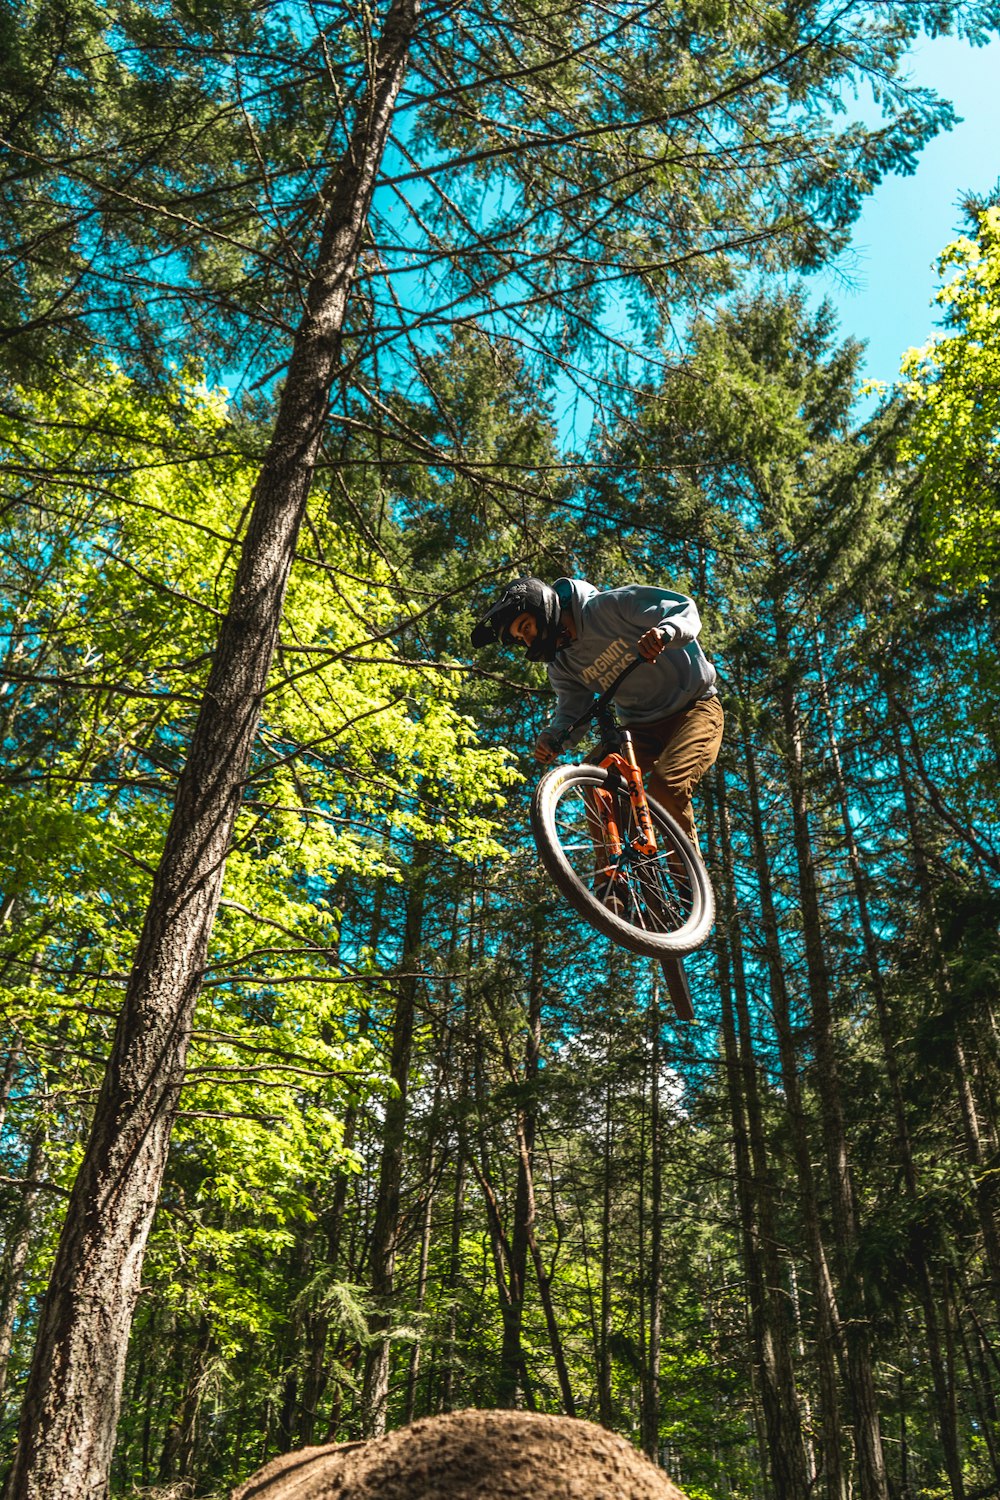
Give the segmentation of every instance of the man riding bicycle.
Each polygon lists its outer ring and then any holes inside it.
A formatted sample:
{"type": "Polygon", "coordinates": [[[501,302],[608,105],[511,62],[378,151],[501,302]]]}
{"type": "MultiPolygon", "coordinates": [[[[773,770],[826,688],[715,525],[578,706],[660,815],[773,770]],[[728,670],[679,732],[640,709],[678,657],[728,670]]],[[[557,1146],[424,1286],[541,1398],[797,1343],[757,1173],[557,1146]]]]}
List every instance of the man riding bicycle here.
{"type": "Polygon", "coordinates": [[[472,630],[472,645],[478,649],[492,642],[522,647],[528,660],[545,662],[557,699],[556,710],[535,743],[535,760],[546,766],[556,758],[555,742],[637,654],[647,663],[628,675],[615,695],[615,704],[632,735],[636,756],[650,795],[676,819],[697,850],[699,844],[690,802],[695,787],[719,754],[725,720],[716,689],[716,672],[696,640],[702,622],[692,599],[658,586],[629,585],[601,592],[585,580],[560,578],[553,585],[529,576],[509,584],[472,630]]]}

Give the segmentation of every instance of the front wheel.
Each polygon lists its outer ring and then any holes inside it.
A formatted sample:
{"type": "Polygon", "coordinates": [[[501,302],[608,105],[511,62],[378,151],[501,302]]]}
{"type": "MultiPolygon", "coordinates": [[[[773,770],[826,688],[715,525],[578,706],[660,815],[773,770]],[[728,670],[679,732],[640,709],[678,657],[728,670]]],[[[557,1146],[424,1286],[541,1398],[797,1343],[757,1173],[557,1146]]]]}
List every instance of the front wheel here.
{"type": "Polygon", "coordinates": [[[714,921],[714,897],[706,869],[685,834],[668,812],[651,798],[647,801],[656,832],[657,850],[653,856],[641,855],[630,800],[604,767],[583,764],[558,766],[545,773],[536,788],[531,805],[531,825],[542,863],[564,896],[586,921],[623,947],[651,957],[682,956],[698,948],[706,940],[714,921]],[[596,792],[612,797],[623,846],[621,855],[613,860],[604,846],[596,792]]]}

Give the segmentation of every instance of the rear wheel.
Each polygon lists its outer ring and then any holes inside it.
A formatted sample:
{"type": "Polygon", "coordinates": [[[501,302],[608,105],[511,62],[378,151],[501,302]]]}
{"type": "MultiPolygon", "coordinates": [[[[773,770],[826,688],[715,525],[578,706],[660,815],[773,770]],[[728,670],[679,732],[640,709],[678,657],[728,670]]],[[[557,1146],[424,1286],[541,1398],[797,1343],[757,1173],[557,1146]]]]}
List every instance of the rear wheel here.
{"type": "Polygon", "coordinates": [[[634,952],[654,957],[681,956],[699,947],[710,933],[714,918],[714,897],[704,864],[675,820],[655,800],[647,799],[656,834],[657,850],[653,856],[641,855],[630,800],[605,768],[584,764],[555,767],[544,775],[535,791],[531,808],[532,828],[542,863],[564,896],[591,925],[634,952]],[[611,797],[623,847],[621,855],[614,859],[605,848],[597,812],[598,794],[611,797]]]}

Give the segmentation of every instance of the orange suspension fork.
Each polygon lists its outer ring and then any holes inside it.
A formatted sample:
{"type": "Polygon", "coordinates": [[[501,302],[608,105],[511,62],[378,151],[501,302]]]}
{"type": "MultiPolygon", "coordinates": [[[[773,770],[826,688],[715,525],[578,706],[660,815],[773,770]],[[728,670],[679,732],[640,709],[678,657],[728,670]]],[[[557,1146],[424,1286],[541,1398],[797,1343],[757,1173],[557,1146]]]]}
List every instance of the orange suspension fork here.
{"type": "Polygon", "coordinates": [[[599,826],[599,834],[606,855],[610,863],[607,868],[608,873],[620,859],[623,849],[621,833],[615,811],[615,799],[606,790],[597,789],[587,795],[593,798],[593,811],[599,826]]]}
{"type": "MultiPolygon", "coordinates": [[[[630,734],[625,729],[622,733],[621,753],[613,752],[601,760],[600,765],[606,769],[616,768],[626,786],[640,840],[636,847],[637,852],[645,856],[654,856],[657,848],[654,829],[646,798],[641,771],[636,760],[630,734]]],[[[598,790],[594,794],[608,852],[615,859],[620,858],[623,848],[621,834],[615,814],[613,796],[605,790],[598,790]]]]}

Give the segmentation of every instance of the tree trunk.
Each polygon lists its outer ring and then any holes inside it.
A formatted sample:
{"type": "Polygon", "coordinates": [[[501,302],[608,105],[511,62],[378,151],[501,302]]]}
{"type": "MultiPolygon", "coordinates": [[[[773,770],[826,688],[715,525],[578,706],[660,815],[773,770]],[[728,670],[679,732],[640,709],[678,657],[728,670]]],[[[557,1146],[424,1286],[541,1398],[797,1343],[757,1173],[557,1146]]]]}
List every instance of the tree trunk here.
{"type": "MultiPolygon", "coordinates": [[[[432,1142],[427,1163],[427,1190],[421,1235],[416,1304],[417,1316],[422,1316],[426,1300],[435,1193],[434,1184],[436,1169],[435,1148],[432,1142]]],[[[413,1421],[416,1409],[417,1386],[420,1368],[422,1342],[419,1332],[411,1347],[404,1418],[404,1423],[408,1425],[413,1421]]]]}
{"type": "MultiPolygon", "coordinates": [[[[151,1369],[146,1379],[141,1432],[140,1464],[141,1484],[145,1487],[150,1484],[154,1411],[157,1404],[158,1390],[154,1373],[151,1369]]],[[[150,1343],[154,1343],[158,1332],[155,1308],[149,1322],[148,1335],[150,1343]]]]}
{"type": "MultiPolygon", "coordinates": [[[[848,859],[877,1018],[883,1060],[892,1103],[897,1149],[908,1199],[915,1205],[919,1197],[916,1173],[897,1054],[897,1042],[879,960],[860,855],[850,814],[848,793],[825,673],[822,649],[817,642],[816,661],[820,698],[827,725],[828,741],[848,859]]],[[[927,1260],[918,1241],[910,1247],[923,1313],[939,1433],[950,1485],[955,1500],[964,1500],[964,1483],[958,1439],[954,1382],[946,1378],[937,1307],[938,1303],[927,1260]]]]}
{"type": "MultiPolygon", "coordinates": [[[[541,1042],[541,1014],[543,967],[541,927],[536,915],[533,937],[528,993],[528,1010],[523,1075],[515,1125],[518,1153],[513,1223],[510,1238],[510,1255],[508,1268],[509,1294],[505,1307],[497,1403],[501,1408],[515,1405],[523,1362],[521,1338],[529,1250],[533,1234],[535,1208],[533,1174],[536,1122],[538,1074],[541,1042]]],[[[517,1086],[519,1080],[512,1075],[512,1085],[517,1086]]]]}
{"type": "Polygon", "coordinates": [[[816,1354],[820,1393],[820,1484],[828,1500],[845,1500],[847,1492],[843,1464],[843,1441],[840,1418],[838,1364],[843,1345],[840,1317],[823,1241],[806,1118],[801,1095],[797,1057],[792,1030],[790,1005],[781,957],[776,910],[771,888],[768,854],[762,819],[756,761],[748,736],[743,738],[752,837],[773,1013],[800,1200],[813,1277],[816,1304],[816,1354]]]}
{"type": "Polygon", "coordinates": [[[0,1131],[2,1131],[5,1123],[7,1107],[11,1090],[16,1073],[21,1054],[21,1041],[17,1038],[10,1048],[5,1059],[3,1075],[0,1079],[0,1131]]]}
{"type": "Polygon", "coordinates": [[[332,385],[339,367],[344,315],[378,171],[414,30],[419,0],[395,0],[376,49],[372,73],[348,147],[330,180],[328,204],[316,268],[294,345],[273,434],[256,486],[248,531],[157,874],[83,1163],[76,1179],[44,1304],[21,1419],[16,1457],[5,1491],[11,1500],[102,1500],[106,1494],[128,1343],[145,1246],[153,1218],[184,1073],[191,1026],[229,848],[278,632],[289,572],[321,441],[332,385]]]}
{"type": "MultiPolygon", "coordinates": [[[[1000,1246],[993,1175],[983,1152],[978,1113],[959,1027],[956,1021],[952,1049],[952,1062],[957,1100],[967,1155],[976,1185],[976,1205],[995,1306],[1000,1317],[1000,1246]]],[[[914,794],[904,758],[893,693],[887,689],[890,711],[890,724],[913,851],[917,890],[931,947],[938,998],[942,1008],[948,1003],[950,980],[944,958],[936,906],[936,891],[917,813],[914,794]]]]}
{"type": "MultiPolygon", "coordinates": [[[[313,1319],[310,1334],[310,1351],[304,1378],[300,1412],[299,1441],[301,1446],[308,1446],[314,1443],[320,1405],[328,1385],[327,1345],[330,1331],[330,1317],[326,1306],[322,1305],[313,1319]]],[[[348,1190],[352,1175],[341,1169],[336,1179],[331,1207],[324,1217],[327,1268],[331,1280],[335,1281],[341,1277],[348,1190]]],[[[367,945],[372,952],[378,951],[383,931],[385,883],[381,882],[376,888],[371,915],[367,945]]],[[[345,1110],[342,1139],[343,1150],[348,1153],[354,1149],[360,1111],[357,1097],[351,1097],[345,1110]]],[[[341,1403],[339,1384],[333,1398],[323,1440],[329,1443],[336,1439],[341,1403]]],[[[370,1027],[370,1013],[364,1004],[359,1011],[357,1025],[359,1038],[367,1037],[370,1027]]],[[[347,1280],[355,1280],[349,1269],[347,1280]]]]}
{"type": "MultiPolygon", "coordinates": [[[[520,1311],[512,1305],[512,1286],[515,1282],[510,1270],[513,1259],[512,1245],[505,1229],[497,1192],[490,1172],[488,1146],[485,1125],[481,1118],[478,1123],[478,1158],[470,1153],[469,1158],[483,1197],[486,1213],[491,1255],[500,1308],[503,1344],[505,1350],[515,1348],[520,1356],[520,1335],[510,1333],[511,1325],[520,1329],[520,1311]]],[[[518,1384],[523,1388],[529,1409],[534,1409],[526,1369],[522,1356],[515,1372],[515,1391],[518,1384]]],[[[477,1099],[485,1095],[484,1074],[481,1059],[477,1059],[474,1087],[477,1099]]],[[[501,1390],[498,1394],[498,1402],[505,1393],[501,1390]]],[[[512,1398],[506,1404],[513,1405],[512,1398]]]]}
{"type": "MultiPolygon", "coordinates": [[[[801,729],[793,684],[787,673],[781,684],[780,695],[785,733],[785,760],[790,785],[793,835],[796,853],[817,1079],[833,1216],[833,1228],[848,1369],[848,1392],[852,1410],[862,1500],[889,1500],[862,1284],[857,1265],[857,1214],[848,1151],[817,884],[806,801],[801,729]]],[[[778,633],[778,655],[787,656],[787,645],[778,633]]]]}
{"type": "Polygon", "coordinates": [[[370,1342],[365,1357],[362,1397],[362,1423],[365,1437],[381,1437],[386,1429],[390,1366],[390,1331],[406,1139],[409,1076],[418,982],[414,974],[422,937],[430,848],[423,842],[417,846],[410,875],[391,1048],[390,1074],[396,1089],[386,1102],[375,1214],[370,1247],[370,1289],[374,1305],[369,1321],[370,1342]]]}
{"type": "Polygon", "coordinates": [[[440,1400],[441,1412],[452,1412],[458,1397],[458,1379],[461,1369],[457,1356],[458,1299],[460,1290],[462,1222],[465,1200],[465,1154],[461,1149],[456,1152],[455,1163],[447,1279],[446,1283],[447,1315],[443,1354],[443,1369],[440,1400]]]}
{"type": "Polygon", "coordinates": [[[0,1268],[0,1390],[0,1410],[5,1391],[25,1267],[31,1243],[32,1211],[38,1192],[37,1185],[43,1162],[44,1127],[36,1126],[29,1148],[25,1171],[26,1182],[20,1204],[12,1218],[0,1268]]]}
{"type": "Polygon", "coordinates": [[[611,1258],[612,1226],[613,1147],[613,1088],[610,1075],[605,1090],[602,1212],[601,1217],[601,1289],[597,1376],[599,1419],[602,1425],[609,1428],[613,1427],[611,1348],[612,1313],[611,1258]]]}
{"type": "Polygon", "coordinates": [[[198,1418],[200,1408],[205,1361],[210,1347],[210,1327],[207,1319],[203,1314],[199,1320],[196,1336],[191,1346],[181,1345],[187,1354],[183,1392],[176,1410],[170,1419],[165,1436],[159,1464],[159,1479],[165,1481],[177,1478],[182,1481],[190,1479],[196,1445],[198,1418]]]}
{"type": "MultiPolygon", "coordinates": [[[[773,1212],[773,1176],[767,1152],[750,1029],[748,1000],[725,784],[722,774],[716,776],[720,852],[723,873],[720,934],[718,947],[726,1074],[734,1141],[737,1197],[740,1213],[751,1314],[751,1330],[761,1381],[761,1396],[772,1490],[786,1500],[807,1500],[811,1487],[795,1378],[773,1212]],[[739,1028],[733,1012],[734,995],[739,1028]]],[[[714,842],[716,818],[710,819],[710,836],[714,842]]]]}
{"type": "MultiPolygon", "coordinates": [[[[996,1385],[995,1373],[990,1370],[985,1357],[978,1320],[973,1320],[974,1349],[970,1349],[961,1307],[960,1308],[953,1287],[951,1292],[955,1323],[960,1338],[968,1379],[968,1386],[974,1394],[979,1431],[984,1439],[995,1481],[1000,1488],[1000,1423],[995,1393],[996,1385]]],[[[953,1283],[954,1279],[949,1273],[948,1281],[953,1283]]],[[[964,1298],[967,1294],[959,1282],[964,1298]]]]}
{"type": "Polygon", "coordinates": [[[654,977],[649,1014],[651,1065],[650,1092],[650,1216],[648,1339],[642,1376],[641,1405],[641,1436],[643,1452],[655,1463],[659,1460],[660,1375],[662,1307],[662,1233],[663,1227],[662,1152],[660,1108],[660,1020],[658,982],[654,977]]]}
{"type": "Polygon", "coordinates": [[[571,1384],[568,1365],[560,1334],[551,1292],[551,1272],[545,1268],[536,1236],[533,1231],[530,1237],[530,1247],[551,1349],[565,1414],[572,1417],[576,1415],[576,1403],[571,1384]]]}

